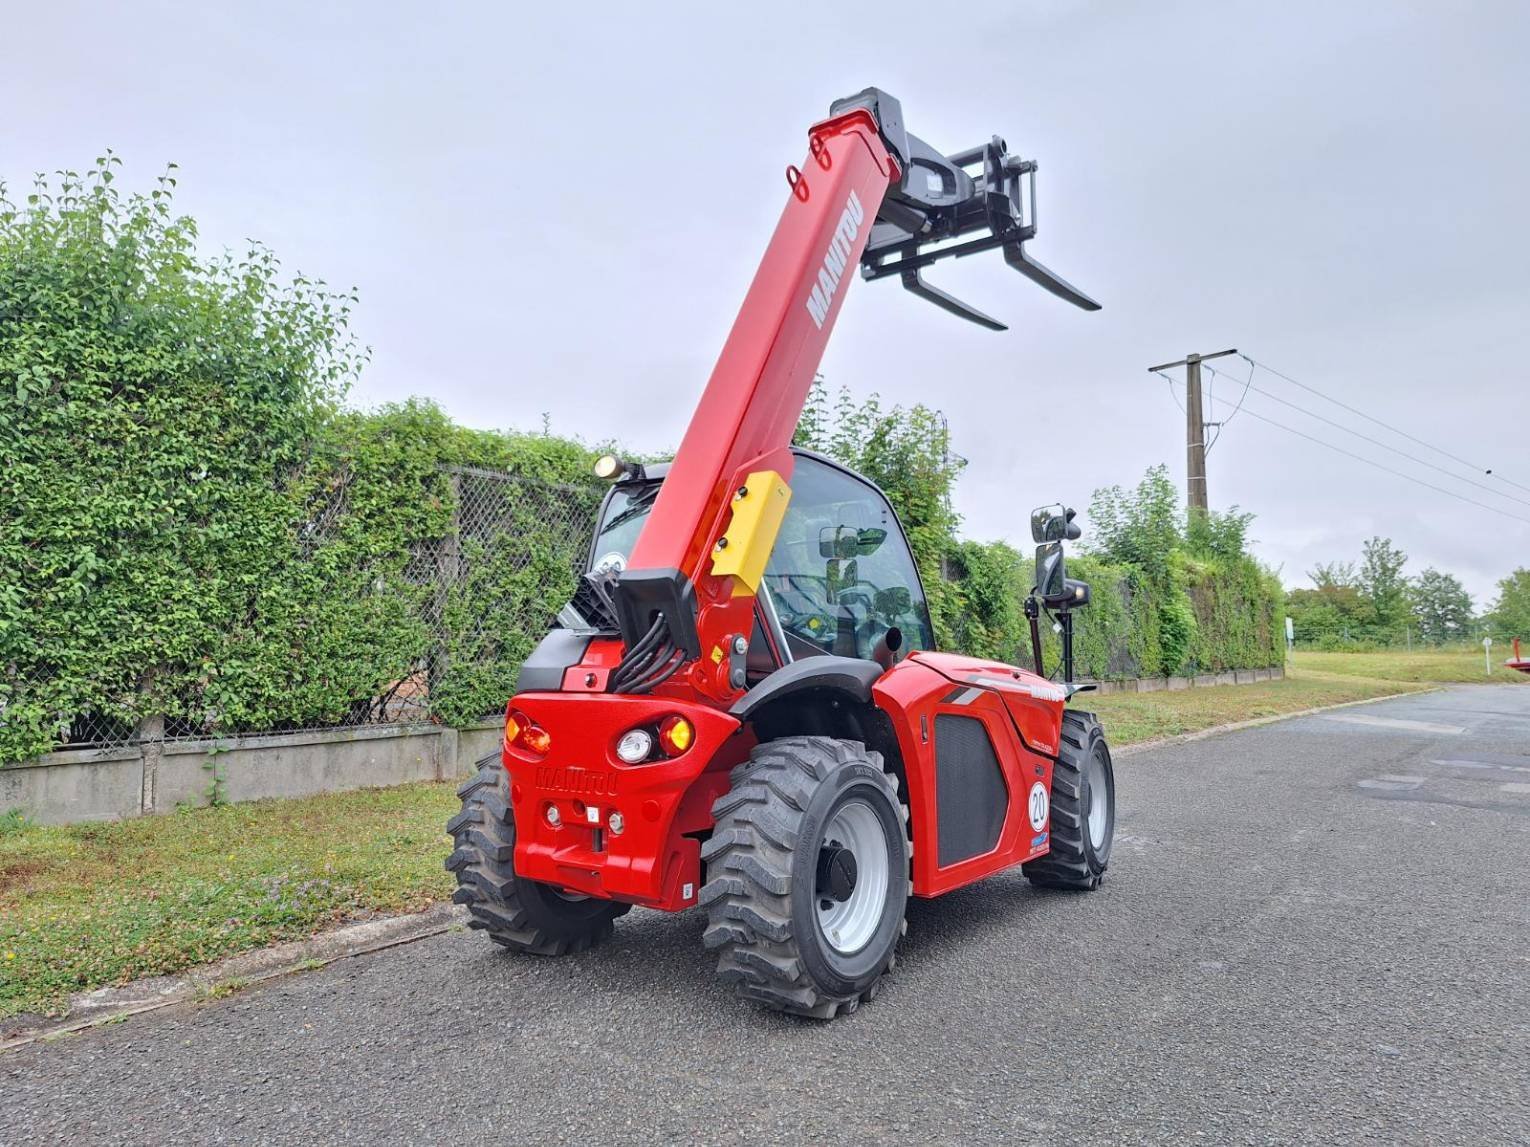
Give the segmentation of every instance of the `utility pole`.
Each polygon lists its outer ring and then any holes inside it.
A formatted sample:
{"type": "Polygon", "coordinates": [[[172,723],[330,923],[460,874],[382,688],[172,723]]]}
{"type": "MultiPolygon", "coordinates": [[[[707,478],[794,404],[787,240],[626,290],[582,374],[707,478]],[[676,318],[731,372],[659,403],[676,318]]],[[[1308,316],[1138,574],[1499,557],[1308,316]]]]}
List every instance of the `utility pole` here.
{"type": "Polygon", "coordinates": [[[1206,355],[1193,353],[1178,361],[1148,368],[1151,373],[1158,373],[1181,366],[1186,366],[1186,398],[1187,504],[1192,513],[1198,510],[1204,514],[1208,508],[1205,456],[1206,425],[1202,410],[1201,362],[1236,354],[1236,348],[1206,355]]]}

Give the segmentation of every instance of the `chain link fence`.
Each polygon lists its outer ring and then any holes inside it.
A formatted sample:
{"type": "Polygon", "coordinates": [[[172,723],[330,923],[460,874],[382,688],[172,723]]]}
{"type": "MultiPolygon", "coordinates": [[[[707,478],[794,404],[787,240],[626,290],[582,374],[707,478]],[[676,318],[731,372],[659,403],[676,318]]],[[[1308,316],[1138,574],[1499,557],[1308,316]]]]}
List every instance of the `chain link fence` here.
{"type": "MultiPolygon", "coordinates": [[[[318,719],[304,710],[302,665],[294,665],[291,680],[269,684],[278,711],[289,694],[292,716],[255,723],[227,718],[192,683],[167,710],[134,721],[93,712],[60,715],[56,748],[108,750],[146,742],[262,735],[333,729],[437,723],[458,726],[497,715],[513,691],[519,667],[571,596],[586,557],[602,493],[599,487],[559,485],[493,470],[451,466],[441,473],[449,492],[450,524],[439,536],[409,541],[403,560],[384,572],[338,567],[328,591],[338,588],[353,599],[357,632],[326,634],[327,641],[355,640],[357,686],[349,702],[318,719]],[[375,627],[386,627],[385,641],[369,641],[375,627]]],[[[341,483],[310,505],[296,535],[298,566],[322,571],[335,541],[344,535],[353,512],[348,485],[341,483]]],[[[326,694],[333,694],[333,680],[325,679],[326,694]]]]}

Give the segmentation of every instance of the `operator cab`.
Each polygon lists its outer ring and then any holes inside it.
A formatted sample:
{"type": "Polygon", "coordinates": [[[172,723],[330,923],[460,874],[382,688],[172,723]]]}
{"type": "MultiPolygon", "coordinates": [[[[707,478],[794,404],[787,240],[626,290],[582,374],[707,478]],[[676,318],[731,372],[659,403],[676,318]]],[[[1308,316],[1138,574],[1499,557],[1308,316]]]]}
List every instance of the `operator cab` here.
{"type": "MultiPolygon", "coordinates": [[[[791,499],[756,598],[755,625],[745,670],[751,685],[788,662],[822,654],[869,659],[891,627],[901,630],[903,651],[934,649],[927,601],[906,537],[885,495],[864,477],[815,452],[795,448],[791,499]]],[[[642,478],[630,478],[614,484],[605,500],[586,566],[589,573],[600,574],[623,569],[661,486],[667,464],[647,465],[642,478]]]]}

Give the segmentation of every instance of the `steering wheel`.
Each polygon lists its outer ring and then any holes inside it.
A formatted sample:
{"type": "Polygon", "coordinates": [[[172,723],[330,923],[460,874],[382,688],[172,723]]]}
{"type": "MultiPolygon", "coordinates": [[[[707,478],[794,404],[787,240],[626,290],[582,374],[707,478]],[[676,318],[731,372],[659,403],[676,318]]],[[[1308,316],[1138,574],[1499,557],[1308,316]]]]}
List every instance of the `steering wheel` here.
{"type": "Polygon", "coordinates": [[[816,644],[824,640],[831,640],[837,631],[837,612],[828,604],[826,587],[814,578],[789,573],[769,575],[772,596],[784,628],[795,633],[801,638],[816,644]]]}

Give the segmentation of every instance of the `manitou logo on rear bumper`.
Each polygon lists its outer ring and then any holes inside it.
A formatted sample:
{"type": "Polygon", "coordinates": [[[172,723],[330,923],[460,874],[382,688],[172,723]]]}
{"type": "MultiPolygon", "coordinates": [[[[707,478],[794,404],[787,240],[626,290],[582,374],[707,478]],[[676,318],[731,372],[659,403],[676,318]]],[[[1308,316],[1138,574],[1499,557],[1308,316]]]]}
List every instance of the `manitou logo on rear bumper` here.
{"type": "Polygon", "coordinates": [[[821,329],[827,317],[833,298],[850,262],[851,247],[858,234],[859,228],[864,219],[864,210],[856,193],[853,189],[849,194],[846,206],[836,227],[818,275],[818,282],[811,290],[806,302],[806,306],[817,328],[821,329]]]}
{"type": "Polygon", "coordinates": [[[536,785],[538,789],[580,796],[595,795],[614,795],[616,791],[614,776],[608,772],[587,771],[576,767],[561,767],[539,766],[536,771],[536,785]]]}

